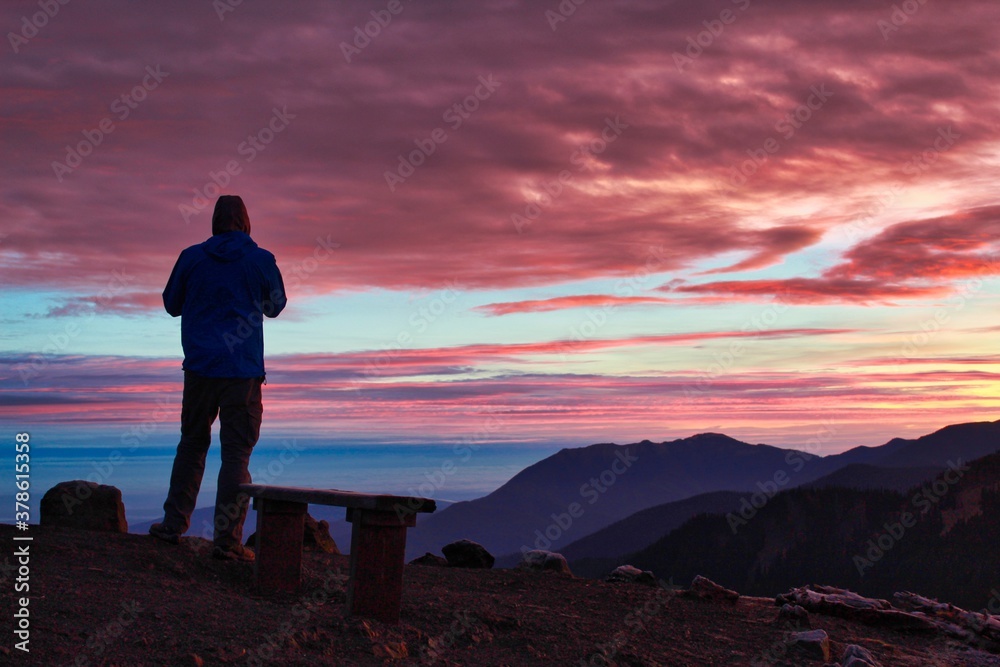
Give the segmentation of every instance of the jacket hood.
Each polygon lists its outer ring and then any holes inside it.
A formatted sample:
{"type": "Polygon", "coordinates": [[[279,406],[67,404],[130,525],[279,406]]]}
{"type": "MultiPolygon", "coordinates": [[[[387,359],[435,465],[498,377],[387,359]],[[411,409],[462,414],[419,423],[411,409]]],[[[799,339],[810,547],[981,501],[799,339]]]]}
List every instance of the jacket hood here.
{"type": "Polygon", "coordinates": [[[225,262],[230,262],[239,260],[258,247],[256,243],[246,233],[238,231],[230,231],[214,235],[202,244],[203,250],[212,258],[225,262]]]}

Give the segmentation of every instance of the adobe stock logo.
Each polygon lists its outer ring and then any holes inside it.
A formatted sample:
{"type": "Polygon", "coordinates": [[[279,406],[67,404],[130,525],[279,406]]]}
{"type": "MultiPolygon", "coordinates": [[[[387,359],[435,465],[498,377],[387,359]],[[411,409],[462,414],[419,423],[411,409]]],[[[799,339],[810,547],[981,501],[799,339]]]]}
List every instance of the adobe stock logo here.
{"type": "Polygon", "coordinates": [[[867,541],[865,551],[853,556],[852,561],[861,577],[900,542],[908,530],[913,528],[924,517],[930,513],[963,477],[970,468],[960,457],[957,462],[947,461],[948,469],[932,482],[924,485],[910,500],[914,509],[920,509],[919,514],[904,510],[899,513],[895,522],[887,521],[883,523],[883,529],[867,541]]]}
{"type": "Polygon", "coordinates": [[[901,27],[909,22],[911,17],[915,15],[928,0],[906,0],[900,4],[893,4],[891,13],[888,20],[880,19],[876,24],[884,40],[887,42],[891,33],[899,31],[901,27]]]}
{"type": "MultiPolygon", "coordinates": [[[[96,128],[82,130],[83,139],[73,145],[66,144],[66,156],[64,162],[54,161],[50,164],[59,183],[82,164],[85,158],[91,155],[116,128],[111,116],[107,116],[98,122],[96,128]]],[[[120,121],[126,121],[133,111],[169,76],[169,72],[164,72],[159,64],[154,67],[146,66],[143,78],[133,88],[118,96],[109,106],[109,111],[120,121]]]]}
{"type": "Polygon", "coordinates": [[[190,224],[191,217],[208,208],[230,183],[234,177],[242,173],[245,164],[249,164],[273,142],[279,134],[283,132],[297,116],[288,112],[286,104],[280,109],[273,107],[270,120],[254,134],[250,134],[236,146],[236,153],[244,158],[242,162],[236,159],[230,159],[217,171],[209,171],[208,175],[209,179],[199,188],[192,189],[193,195],[190,205],[184,203],[178,204],[178,209],[186,224],[190,224]]]}
{"type": "Polygon", "coordinates": [[[378,38],[382,33],[393,21],[394,17],[402,13],[405,8],[399,0],[389,0],[385,9],[370,11],[371,20],[364,24],[363,29],[360,24],[354,27],[354,37],[351,44],[343,40],[339,45],[346,62],[350,65],[353,58],[370,45],[374,39],[378,38]]]}
{"type": "MultiPolygon", "coordinates": [[[[592,477],[579,488],[579,496],[586,499],[589,505],[595,504],[639,459],[631,450],[624,448],[616,452],[611,465],[596,476],[592,477]]],[[[544,530],[538,529],[534,530],[535,540],[533,546],[522,545],[519,551],[523,554],[534,549],[548,550],[570,530],[573,524],[585,514],[585,508],[580,502],[571,502],[564,513],[551,513],[552,522],[544,530]]]]}
{"type": "MultiPolygon", "coordinates": [[[[706,20],[701,23],[704,28],[693,37],[687,37],[687,45],[683,54],[677,51],[672,54],[673,59],[678,72],[683,73],[708,49],[722,36],[727,26],[731,25],[736,22],[740,14],[730,8],[726,8],[721,10],[716,18],[706,20]]],[[[740,12],[745,12],[751,6],[751,0],[731,0],[740,12]]]]}
{"type": "Polygon", "coordinates": [[[18,54],[21,46],[25,45],[33,38],[38,35],[40,29],[44,28],[59,12],[61,7],[68,4],[71,0],[39,0],[38,5],[42,10],[33,14],[30,18],[26,15],[22,16],[19,33],[9,32],[8,39],[14,53],[18,54]]]}
{"type": "Polygon", "coordinates": [[[730,168],[726,178],[718,186],[719,192],[735,190],[745,185],[765,164],[769,159],[783,149],[796,135],[826,104],[834,94],[822,83],[811,87],[805,100],[787,113],[775,123],[774,128],[785,142],[771,135],[763,141],[759,148],[749,148],[744,152],[748,157],[730,168]]]}
{"type": "MultiPolygon", "coordinates": [[[[436,151],[438,146],[448,140],[450,134],[443,128],[437,127],[424,139],[416,138],[413,142],[416,148],[405,154],[398,154],[398,164],[394,170],[385,170],[383,175],[390,192],[395,192],[398,186],[406,182],[436,151]]],[[[478,77],[478,83],[473,92],[444,110],[441,117],[453,131],[459,130],[464,124],[496,91],[503,84],[491,74],[478,77]]]]}
{"type": "MultiPolygon", "coordinates": [[[[631,125],[616,114],[614,118],[606,117],[604,125],[597,136],[575,148],[569,157],[569,161],[580,172],[588,171],[593,172],[599,163],[598,157],[606,151],[631,125]]],[[[541,182],[540,188],[544,192],[539,192],[536,199],[524,202],[523,213],[511,213],[510,220],[519,235],[541,216],[544,210],[551,206],[573,179],[573,174],[567,169],[563,169],[553,179],[541,182]]]]}

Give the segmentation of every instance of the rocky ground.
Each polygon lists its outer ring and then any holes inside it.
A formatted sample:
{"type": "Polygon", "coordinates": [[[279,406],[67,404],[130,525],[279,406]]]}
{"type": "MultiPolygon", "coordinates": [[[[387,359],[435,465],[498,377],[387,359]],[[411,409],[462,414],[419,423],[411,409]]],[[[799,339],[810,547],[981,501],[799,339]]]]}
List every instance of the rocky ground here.
{"type": "MultiPolygon", "coordinates": [[[[344,616],[346,557],[307,552],[302,592],[272,599],[258,596],[252,590],[252,566],[212,560],[202,541],[192,538],[175,547],[144,536],[34,526],[30,527],[30,654],[15,648],[16,637],[6,630],[0,650],[0,663],[19,665],[398,665],[473,666],[588,665],[653,666],[823,665],[823,661],[788,649],[785,641],[795,628],[777,619],[778,609],[773,599],[743,597],[735,602],[692,599],[662,587],[598,582],[554,573],[407,566],[401,622],[397,627],[344,616]]],[[[937,635],[888,630],[812,612],[809,622],[830,635],[832,662],[839,664],[849,643],[866,647],[883,666],[1000,666],[1000,657],[937,635]]],[[[13,526],[0,526],[0,598],[8,626],[16,606],[15,544],[13,526]]]]}

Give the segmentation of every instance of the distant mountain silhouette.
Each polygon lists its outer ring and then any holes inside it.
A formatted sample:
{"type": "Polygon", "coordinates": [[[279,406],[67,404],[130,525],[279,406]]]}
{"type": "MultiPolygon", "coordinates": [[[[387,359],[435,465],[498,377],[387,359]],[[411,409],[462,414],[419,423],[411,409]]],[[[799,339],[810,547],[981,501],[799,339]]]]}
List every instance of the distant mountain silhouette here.
{"type": "MultiPolygon", "coordinates": [[[[623,562],[622,557],[648,546],[660,537],[679,527],[693,516],[704,513],[721,514],[738,509],[741,500],[747,492],[717,491],[645,509],[570,544],[559,550],[568,560],[574,575],[601,579],[623,562]]],[[[511,554],[498,560],[499,565],[514,566],[520,558],[520,554],[511,554]]]]}
{"type": "MultiPolygon", "coordinates": [[[[572,571],[579,576],[601,578],[623,562],[621,556],[643,549],[695,516],[702,514],[723,514],[738,510],[746,493],[723,491],[705,494],[643,510],[577,541],[560,550],[570,563],[572,571]]],[[[933,478],[940,473],[940,468],[886,468],[860,464],[850,464],[831,474],[801,486],[812,488],[837,487],[855,489],[884,489],[902,492],[933,478]]],[[[497,561],[507,566],[515,566],[521,554],[512,554],[497,561]]]]}
{"type": "Polygon", "coordinates": [[[982,457],[1000,450],[1000,420],[992,422],[975,422],[950,425],[915,439],[895,438],[878,447],[859,446],[841,453],[818,458],[810,462],[809,479],[798,480],[799,485],[828,475],[851,464],[865,464],[889,468],[907,467],[944,468],[950,460],[961,457],[968,461],[982,457]]]}
{"type": "Polygon", "coordinates": [[[644,536],[651,534],[665,535],[695,515],[703,513],[724,513],[737,508],[744,493],[733,491],[717,491],[645,509],[568,545],[559,551],[569,560],[588,557],[619,556],[631,553],[648,545],[644,536]]]}
{"type": "MultiPolygon", "coordinates": [[[[620,557],[649,546],[697,514],[728,512],[763,488],[778,491],[800,486],[840,486],[865,489],[903,489],[942,469],[950,458],[971,460],[1000,448],[999,421],[952,425],[916,439],[894,439],[879,447],[859,447],[823,458],[800,451],[745,443],[721,434],[707,433],[664,443],[645,441],[629,445],[602,444],[563,450],[523,470],[503,486],[484,498],[443,507],[434,514],[420,517],[417,527],[409,530],[407,554],[411,558],[429,551],[437,554],[446,543],[463,538],[476,539],[498,557],[497,566],[511,566],[519,560],[521,546],[541,546],[563,552],[581,575],[600,576],[602,569],[619,563],[620,557]],[[727,499],[737,502],[732,508],[726,506],[727,499]]],[[[331,534],[344,552],[349,548],[350,524],[343,522],[343,508],[309,507],[314,518],[329,520],[331,534]]],[[[212,508],[199,508],[193,517],[190,535],[208,533],[212,519],[212,508]]],[[[131,532],[146,533],[151,522],[130,525],[131,532]]],[[[244,533],[252,533],[256,522],[252,510],[244,533]]]]}
{"type": "Polygon", "coordinates": [[[897,590],[919,590],[924,594],[978,610],[987,604],[1000,579],[1000,561],[996,551],[1000,538],[1000,453],[966,464],[958,464],[939,473],[937,477],[906,492],[836,488],[798,488],[779,493],[749,517],[700,514],[645,549],[619,560],[653,572],[659,577],[675,577],[678,581],[698,573],[750,595],[773,595],[794,586],[794,581],[819,581],[878,597],[887,597],[897,590]]]}
{"type": "Polygon", "coordinates": [[[958,457],[969,460],[1000,449],[1000,421],[953,425],[916,439],[894,439],[879,447],[857,447],[839,454],[822,457],[798,450],[748,444],[720,434],[706,433],[670,442],[654,443],[647,440],[629,445],[601,444],[575,449],[564,449],[522,471],[496,491],[480,499],[458,503],[423,519],[408,537],[408,555],[438,552],[443,545],[463,537],[477,541],[498,556],[500,565],[512,564],[523,547],[579,551],[577,558],[602,557],[600,543],[612,545],[614,552],[623,553],[610,539],[583,543],[582,539],[640,511],[686,499],[693,501],[656,521],[636,520],[633,535],[623,538],[630,547],[654,542],[678,524],[678,514],[689,509],[692,514],[721,511],[712,498],[707,506],[693,497],[720,491],[738,491],[738,501],[750,494],[767,491],[767,495],[817,481],[851,465],[864,465],[832,478],[832,483],[857,487],[899,489],[925,478],[932,466],[939,470],[958,457]],[[910,472],[895,472],[884,482],[877,480],[878,468],[921,468],[910,472]],[[601,474],[612,483],[602,492],[601,474]],[[571,516],[570,509],[576,509],[578,516],[571,516]],[[858,481],[849,482],[852,473],[858,481]]]}
{"type": "Polygon", "coordinates": [[[931,466],[944,467],[950,459],[960,456],[969,461],[997,452],[1000,448],[1000,420],[992,422],[978,422],[950,425],[930,434],[914,440],[896,439],[879,448],[883,454],[868,462],[876,465],[890,467],[908,467],[931,466]]]}
{"type": "Polygon", "coordinates": [[[920,467],[901,467],[897,468],[862,464],[850,464],[802,487],[817,488],[836,487],[854,489],[882,489],[903,492],[925,481],[931,480],[941,472],[941,467],[936,466],[920,467]]]}
{"type": "Polygon", "coordinates": [[[502,555],[520,551],[522,547],[557,549],[645,508],[717,490],[750,490],[758,480],[769,479],[777,469],[787,467],[788,450],[762,445],[751,445],[720,434],[707,433],[665,443],[642,442],[628,445],[600,444],[560,451],[520,472],[500,488],[483,498],[458,503],[425,518],[408,536],[408,554],[438,553],[443,545],[464,537],[481,543],[494,554],[502,555]]]}

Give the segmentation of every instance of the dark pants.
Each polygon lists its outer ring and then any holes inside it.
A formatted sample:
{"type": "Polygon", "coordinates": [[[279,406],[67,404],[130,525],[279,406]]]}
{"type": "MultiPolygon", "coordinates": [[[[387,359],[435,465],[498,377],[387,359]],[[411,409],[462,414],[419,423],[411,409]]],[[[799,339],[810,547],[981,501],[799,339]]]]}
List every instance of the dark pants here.
{"type": "Polygon", "coordinates": [[[238,491],[239,484],[251,482],[248,466],[252,450],[258,439],[262,416],[261,385],[264,378],[209,378],[185,371],[181,423],[181,436],[173,466],[168,495],[164,505],[166,526],[182,533],[188,530],[203,476],[206,457],[211,441],[211,427],[217,415],[221,419],[220,435],[222,463],[218,479],[213,540],[216,545],[227,548],[242,542],[242,531],[249,499],[238,491]]]}

